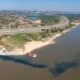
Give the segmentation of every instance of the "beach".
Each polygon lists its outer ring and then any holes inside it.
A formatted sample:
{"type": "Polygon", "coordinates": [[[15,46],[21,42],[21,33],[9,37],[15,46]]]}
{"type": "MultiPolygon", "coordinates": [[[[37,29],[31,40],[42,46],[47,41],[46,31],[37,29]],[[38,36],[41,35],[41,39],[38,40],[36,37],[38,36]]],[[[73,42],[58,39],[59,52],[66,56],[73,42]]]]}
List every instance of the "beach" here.
{"type": "Polygon", "coordinates": [[[74,28],[78,25],[80,24],[75,24],[77,25],[69,29],[67,29],[62,32],[57,33],[55,34],[51,37],[50,37],[43,41],[36,41],[26,42],[24,46],[24,49],[18,48],[11,51],[8,51],[4,48],[6,51],[4,52],[0,52],[0,55],[13,55],[17,56],[22,55],[27,55],[32,56],[32,54],[33,54],[37,55],[35,57],[38,55],[35,53],[33,53],[31,52],[42,47],[46,46],[50,44],[55,44],[56,43],[55,39],[61,36],[69,31],[74,28]]]}

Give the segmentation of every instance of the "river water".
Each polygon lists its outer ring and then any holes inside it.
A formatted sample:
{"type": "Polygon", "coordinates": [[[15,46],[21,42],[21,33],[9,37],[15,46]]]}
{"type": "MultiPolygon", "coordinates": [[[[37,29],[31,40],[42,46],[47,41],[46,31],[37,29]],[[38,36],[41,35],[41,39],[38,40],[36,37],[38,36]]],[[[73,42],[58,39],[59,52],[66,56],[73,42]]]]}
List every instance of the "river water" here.
{"type": "Polygon", "coordinates": [[[0,56],[0,79],[2,80],[6,80],[4,79],[9,80],[80,80],[80,25],[78,25],[78,26],[65,34],[64,34],[60,37],[54,40],[57,42],[55,44],[51,44],[47,46],[41,48],[34,51],[35,52],[39,55],[38,56],[37,58],[32,58],[24,56],[0,56]]]}

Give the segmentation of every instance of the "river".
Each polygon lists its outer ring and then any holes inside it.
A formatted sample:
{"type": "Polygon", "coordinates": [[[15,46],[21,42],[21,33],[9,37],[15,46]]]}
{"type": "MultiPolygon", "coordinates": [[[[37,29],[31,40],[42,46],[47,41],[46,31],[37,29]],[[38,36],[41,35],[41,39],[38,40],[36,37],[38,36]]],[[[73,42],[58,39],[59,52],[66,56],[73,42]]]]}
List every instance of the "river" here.
{"type": "Polygon", "coordinates": [[[0,56],[0,79],[2,80],[6,80],[4,79],[9,80],[80,80],[80,25],[78,25],[78,26],[65,34],[64,34],[56,39],[55,38],[56,43],[55,44],[51,44],[47,46],[41,48],[34,51],[35,52],[39,55],[38,56],[37,58],[32,58],[24,56],[0,56]]]}

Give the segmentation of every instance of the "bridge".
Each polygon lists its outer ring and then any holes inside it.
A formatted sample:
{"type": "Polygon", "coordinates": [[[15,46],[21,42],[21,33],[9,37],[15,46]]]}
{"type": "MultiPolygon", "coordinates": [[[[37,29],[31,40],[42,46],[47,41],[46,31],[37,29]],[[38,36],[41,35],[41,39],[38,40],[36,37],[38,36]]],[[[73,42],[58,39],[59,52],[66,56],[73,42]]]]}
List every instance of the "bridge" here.
{"type": "Polygon", "coordinates": [[[8,29],[0,29],[0,35],[4,35],[7,34],[8,36],[8,34],[12,35],[20,33],[27,33],[38,32],[42,32],[42,29],[49,29],[54,28],[52,29],[57,28],[64,28],[69,25],[69,19],[68,21],[67,17],[63,16],[61,16],[61,21],[57,24],[49,26],[44,26],[34,27],[22,28],[8,29]]]}

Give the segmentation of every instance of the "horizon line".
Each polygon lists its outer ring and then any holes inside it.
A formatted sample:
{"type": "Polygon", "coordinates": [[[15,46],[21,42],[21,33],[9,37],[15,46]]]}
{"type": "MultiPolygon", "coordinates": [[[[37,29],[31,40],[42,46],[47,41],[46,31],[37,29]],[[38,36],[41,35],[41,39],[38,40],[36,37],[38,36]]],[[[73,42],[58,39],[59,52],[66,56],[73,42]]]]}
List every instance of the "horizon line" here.
{"type": "Polygon", "coordinates": [[[75,12],[73,13],[77,12],[80,12],[80,11],[70,11],[64,10],[66,11],[58,10],[37,10],[25,9],[0,9],[0,11],[41,11],[46,12],[44,11],[49,12],[75,12]]]}

